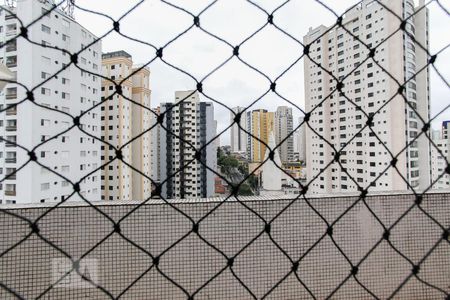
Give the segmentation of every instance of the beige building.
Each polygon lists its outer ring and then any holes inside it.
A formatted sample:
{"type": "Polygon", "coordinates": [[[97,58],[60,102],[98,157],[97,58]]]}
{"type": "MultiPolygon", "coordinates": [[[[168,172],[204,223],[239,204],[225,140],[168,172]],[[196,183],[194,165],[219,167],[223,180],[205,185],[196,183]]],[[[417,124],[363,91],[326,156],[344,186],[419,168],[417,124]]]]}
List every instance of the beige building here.
{"type": "Polygon", "coordinates": [[[108,99],[101,106],[102,118],[102,140],[117,148],[123,147],[121,150],[122,160],[115,159],[117,154],[115,149],[102,144],[102,164],[113,161],[102,169],[102,200],[144,200],[151,196],[151,182],[139,173],[133,170],[130,166],[150,177],[150,132],[146,132],[150,127],[150,111],[144,108],[150,108],[149,70],[145,68],[139,71],[133,67],[132,57],[125,50],[103,54],[103,75],[111,79],[114,83],[108,80],[102,80],[102,100],[108,99]],[[121,85],[121,93],[116,92],[116,83],[121,85]]]}
{"type": "Polygon", "coordinates": [[[269,136],[270,132],[274,130],[274,113],[268,111],[264,109],[260,109],[247,112],[246,120],[247,122],[247,129],[254,137],[248,135],[247,148],[247,156],[250,162],[259,162],[263,161],[265,154],[266,148],[266,144],[268,144],[269,136]],[[260,142],[263,141],[264,143],[260,142]]]}
{"type": "Polygon", "coordinates": [[[427,67],[416,75],[427,63],[427,54],[418,44],[428,47],[428,10],[419,8],[424,5],[424,1],[420,0],[420,7],[415,7],[414,0],[380,1],[383,5],[376,1],[364,0],[343,16],[342,27],[329,28],[322,26],[310,30],[304,38],[304,43],[310,45],[309,58],[305,58],[304,67],[306,110],[311,112],[309,124],[314,130],[306,129],[307,171],[308,180],[315,178],[309,189],[314,193],[348,192],[356,190],[358,185],[364,188],[370,186],[370,191],[425,189],[430,185],[430,146],[427,137],[416,138],[421,131],[422,124],[421,117],[426,123],[429,119],[429,94],[428,87],[429,77],[427,67]],[[341,166],[335,162],[329,166],[335,155],[334,150],[324,139],[342,154],[339,158],[341,166]],[[405,32],[398,29],[401,22],[391,11],[406,20],[405,32]],[[389,166],[392,159],[390,152],[394,155],[401,153],[397,158],[396,166],[398,171],[389,166]],[[398,95],[399,86],[396,81],[403,83],[407,82],[402,95],[398,95]],[[344,81],[341,93],[336,90],[337,84],[336,79],[344,81]],[[362,129],[373,115],[372,126],[373,132],[368,128],[362,129]],[[370,53],[366,45],[374,51],[374,58],[368,58],[370,53]],[[332,72],[334,78],[322,68],[332,72]],[[419,113],[419,118],[411,106],[419,113]],[[352,36],[357,36],[363,43],[352,36]]]}

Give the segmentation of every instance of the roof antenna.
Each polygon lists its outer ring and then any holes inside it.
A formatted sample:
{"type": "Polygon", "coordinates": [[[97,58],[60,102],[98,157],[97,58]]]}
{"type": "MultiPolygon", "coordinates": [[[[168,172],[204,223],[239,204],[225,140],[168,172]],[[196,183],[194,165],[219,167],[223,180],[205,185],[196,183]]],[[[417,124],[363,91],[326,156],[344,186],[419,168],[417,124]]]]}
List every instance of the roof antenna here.
{"type": "Polygon", "coordinates": [[[12,8],[16,7],[16,0],[5,0],[5,4],[9,7],[12,8]]]}
{"type": "Polygon", "coordinates": [[[61,5],[61,9],[64,13],[72,18],[73,18],[74,8],[75,4],[75,0],[65,0],[63,4],[61,5]]]}

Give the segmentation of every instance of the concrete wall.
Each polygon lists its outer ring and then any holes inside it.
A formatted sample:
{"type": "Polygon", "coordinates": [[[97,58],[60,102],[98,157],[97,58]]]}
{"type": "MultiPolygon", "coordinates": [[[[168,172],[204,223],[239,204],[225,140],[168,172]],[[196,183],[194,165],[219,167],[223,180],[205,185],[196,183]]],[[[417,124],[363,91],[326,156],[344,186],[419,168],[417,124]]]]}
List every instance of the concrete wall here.
{"type": "MultiPolygon", "coordinates": [[[[136,247],[113,231],[113,224],[91,206],[70,204],[54,210],[38,221],[41,235],[75,258],[89,252],[80,263],[80,270],[116,298],[122,293],[121,299],[186,299],[200,289],[193,299],[252,299],[249,289],[258,300],[268,293],[268,299],[307,299],[312,298],[300,282],[307,286],[317,299],[324,299],[349,276],[348,281],[340,287],[332,299],[374,299],[350,275],[351,265],[338,250],[336,244],[353,264],[357,264],[370,252],[359,268],[356,278],[378,298],[387,299],[411,273],[412,266],[398,251],[417,264],[435,247],[429,256],[422,262],[418,276],[421,280],[450,293],[450,244],[441,239],[443,230],[415,206],[391,231],[390,244],[384,240],[371,252],[384,233],[382,228],[363,202],[358,202],[333,227],[333,240],[326,234],[327,224],[310,208],[312,207],[331,224],[356,201],[357,197],[327,197],[295,200],[292,205],[271,223],[270,236],[264,232],[264,222],[241,203],[214,198],[206,200],[186,200],[171,203],[195,222],[216,208],[199,226],[199,235],[191,232],[193,222],[172,207],[156,200],[135,210],[137,204],[102,204],[96,207],[116,221],[129,214],[121,223],[121,234],[142,248],[136,247]],[[296,260],[303,256],[296,273],[299,279],[291,272],[291,260],[296,260]],[[160,257],[159,266],[150,268],[153,260],[144,251],[160,257]],[[227,265],[226,257],[235,257],[231,270],[227,265]],[[175,281],[182,289],[171,283],[160,272],[175,281]],[[271,291],[282,279],[281,284],[271,291]]],[[[8,214],[2,214],[0,222],[0,282],[27,299],[35,298],[68,270],[63,254],[45,243],[34,234],[23,242],[19,243],[30,231],[29,224],[8,214]]],[[[391,226],[414,204],[414,197],[406,195],[368,196],[365,202],[386,226],[391,226]]],[[[99,289],[91,287],[74,275],[61,281],[41,299],[112,299],[99,289]]],[[[421,207],[447,229],[450,225],[450,193],[425,195],[421,207]]],[[[396,299],[445,299],[444,293],[422,283],[414,275],[398,293],[396,299]]],[[[247,205],[268,222],[293,201],[288,199],[244,198],[247,205]]],[[[34,220],[50,208],[42,206],[25,208],[10,208],[9,212],[34,220]]],[[[14,299],[9,293],[0,287],[0,299],[14,299]]]]}

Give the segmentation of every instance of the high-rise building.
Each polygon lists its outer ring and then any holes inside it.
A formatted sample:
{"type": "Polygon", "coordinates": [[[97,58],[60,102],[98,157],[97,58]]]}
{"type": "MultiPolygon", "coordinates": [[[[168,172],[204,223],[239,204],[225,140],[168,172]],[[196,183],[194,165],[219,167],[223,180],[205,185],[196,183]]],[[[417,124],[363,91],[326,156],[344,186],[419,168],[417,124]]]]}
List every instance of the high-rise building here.
{"type": "Polygon", "coordinates": [[[132,137],[136,138],[132,144],[132,166],[141,172],[132,171],[132,175],[133,191],[132,189],[133,200],[147,200],[151,195],[151,182],[147,177],[151,177],[151,129],[151,116],[154,114],[150,111],[151,103],[151,92],[149,84],[150,72],[148,68],[140,65],[134,65],[132,70],[133,74],[132,79],[132,98],[134,102],[132,106],[132,137]]]}
{"type": "MultiPolygon", "coordinates": [[[[0,17],[1,39],[2,44],[9,41],[0,51],[1,58],[19,83],[33,91],[34,103],[27,101],[14,105],[27,98],[26,90],[18,84],[8,84],[0,96],[1,109],[11,107],[0,115],[0,135],[5,141],[0,143],[0,177],[10,174],[0,186],[0,204],[50,202],[58,202],[66,200],[68,195],[72,194],[74,189],[70,182],[33,162],[29,163],[14,175],[13,173],[35,156],[40,163],[75,183],[85,177],[79,184],[81,195],[91,201],[100,199],[100,171],[89,174],[100,167],[100,142],[75,127],[69,131],[63,132],[75,124],[93,136],[100,137],[100,110],[91,108],[100,102],[100,79],[97,75],[101,70],[101,42],[94,42],[97,38],[67,14],[47,1],[22,0],[17,2],[15,7],[4,7],[16,15],[13,15],[2,9],[0,17]],[[33,24],[27,27],[29,37],[38,44],[34,44],[22,38],[12,39],[19,34],[22,24],[33,24]],[[78,55],[78,67],[71,63],[71,56],[64,51],[45,47],[50,45],[72,53],[82,50],[78,55]],[[31,155],[13,143],[34,151],[31,155]]],[[[67,201],[80,200],[79,194],[75,194],[67,201]]]]}
{"type": "Polygon", "coordinates": [[[431,149],[432,175],[433,189],[450,189],[450,175],[446,173],[446,169],[450,161],[450,135],[449,133],[450,121],[444,121],[442,124],[441,130],[432,135],[433,141],[437,148],[433,146],[431,149]]]}
{"type": "Polygon", "coordinates": [[[154,114],[151,114],[150,119],[151,117],[151,127],[153,127],[151,130],[151,148],[150,152],[151,160],[151,176],[152,180],[156,183],[160,182],[161,159],[160,148],[160,141],[161,127],[158,123],[157,119],[160,113],[160,108],[159,106],[153,109],[154,114]]]}
{"type": "Polygon", "coordinates": [[[443,120],[441,129],[442,131],[442,139],[448,139],[450,136],[450,121],[444,121],[443,120]]]}
{"type": "Polygon", "coordinates": [[[252,162],[261,162],[264,158],[270,132],[273,131],[274,121],[274,113],[268,111],[264,109],[259,109],[255,110],[246,112],[247,129],[253,136],[247,135],[247,158],[252,162]],[[260,142],[263,141],[264,143],[260,142]]]}
{"type": "Polygon", "coordinates": [[[307,124],[302,122],[304,122],[304,117],[299,117],[299,124],[303,124],[297,129],[296,134],[296,148],[299,154],[298,155],[298,159],[303,162],[307,161],[306,160],[306,130],[307,124]]]}
{"type": "Polygon", "coordinates": [[[244,110],[245,108],[237,106],[231,109],[235,113],[230,112],[230,124],[234,122],[235,116],[236,114],[241,113],[239,124],[240,126],[235,122],[230,129],[231,135],[231,151],[235,153],[247,153],[247,137],[248,135],[243,129],[247,130],[247,126],[246,115],[247,115],[244,110]]]}
{"type": "Polygon", "coordinates": [[[176,91],[175,96],[175,102],[169,103],[161,103],[160,113],[164,116],[162,126],[167,129],[162,129],[160,133],[160,175],[162,184],[162,196],[167,199],[182,198],[202,198],[214,196],[215,174],[205,166],[207,166],[216,172],[217,166],[217,153],[216,144],[213,142],[203,147],[215,137],[214,122],[214,110],[213,103],[200,101],[199,93],[195,91],[176,91]]]}
{"type": "Polygon", "coordinates": [[[278,146],[277,150],[278,149],[282,163],[291,162],[293,161],[294,143],[293,123],[292,108],[285,106],[279,106],[275,113],[274,128],[276,145],[278,146]]]}
{"type": "Polygon", "coordinates": [[[145,68],[133,68],[132,56],[124,51],[117,51],[103,54],[103,75],[111,80],[102,80],[102,98],[105,102],[101,105],[102,115],[102,139],[112,146],[102,145],[102,164],[112,161],[102,169],[102,200],[144,200],[151,196],[151,182],[140,173],[151,176],[150,168],[151,164],[150,151],[151,133],[149,133],[151,112],[144,107],[150,107],[149,70],[145,68]],[[121,88],[120,95],[116,90],[116,84],[120,84],[121,88]],[[117,154],[115,148],[121,148],[121,152],[117,154]],[[141,173],[134,171],[130,166],[140,171],[141,173]],[[120,154],[121,159],[114,159],[120,154]]]}
{"type": "Polygon", "coordinates": [[[422,123],[415,110],[426,123],[429,119],[429,77],[427,67],[427,54],[418,44],[428,48],[428,10],[422,7],[425,1],[420,0],[420,7],[414,7],[414,0],[378,1],[364,0],[344,15],[342,22],[343,28],[334,26],[330,28],[323,26],[310,30],[304,38],[304,43],[309,46],[309,58],[304,59],[306,111],[311,111],[309,125],[314,129],[306,131],[307,149],[307,175],[310,180],[319,174],[310,187],[312,193],[322,193],[356,191],[357,187],[352,177],[359,186],[366,187],[370,185],[370,191],[424,189],[430,185],[430,149],[429,140],[424,135],[416,138],[421,131],[422,123]],[[332,144],[340,154],[339,160],[342,166],[335,162],[326,168],[336,155],[327,142],[332,144]],[[396,161],[396,169],[389,166],[392,159],[390,152],[394,155],[399,154],[396,161]],[[407,82],[402,94],[398,94],[399,86],[396,81],[402,83],[407,82]],[[405,20],[405,31],[399,30],[401,22],[398,16],[405,20]],[[373,132],[368,128],[362,129],[367,123],[372,126],[373,132]],[[329,73],[330,72],[343,84],[339,84],[329,73]],[[362,42],[352,36],[349,32],[358,37],[362,42]],[[373,49],[372,54],[367,47],[373,49]]]}

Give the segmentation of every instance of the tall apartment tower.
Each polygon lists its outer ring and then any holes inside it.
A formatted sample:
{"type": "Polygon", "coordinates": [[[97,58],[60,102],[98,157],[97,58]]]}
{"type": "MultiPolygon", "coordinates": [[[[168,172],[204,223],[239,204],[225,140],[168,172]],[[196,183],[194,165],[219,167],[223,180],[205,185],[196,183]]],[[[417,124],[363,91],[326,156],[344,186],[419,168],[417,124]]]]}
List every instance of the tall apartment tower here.
{"type": "Polygon", "coordinates": [[[150,80],[150,72],[148,68],[141,65],[135,65],[132,70],[133,74],[132,79],[132,98],[135,103],[132,106],[132,137],[137,137],[132,144],[132,166],[141,172],[132,171],[133,191],[133,200],[147,200],[151,195],[151,181],[144,176],[151,177],[151,129],[151,116],[154,114],[150,111],[151,107],[151,92],[149,84],[150,80]]]}
{"type": "Polygon", "coordinates": [[[443,121],[441,130],[436,133],[438,134],[433,134],[433,141],[437,148],[433,147],[431,148],[432,174],[433,189],[439,189],[437,190],[446,189],[450,189],[450,174],[445,174],[447,166],[450,162],[450,121],[443,121]]]}
{"type": "Polygon", "coordinates": [[[279,106],[275,113],[274,128],[275,136],[275,140],[277,147],[279,144],[279,150],[280,156],[282,163],[291,162],[293,161],[294,145],[293,120],[292,111],[292,107],[283,106],[279,106]]]}
{"type": "Polygon", "coordinates": [[[214,142],[203,148],[215,135],[214,124],[214,111],[213,102],[201,102],[197,91],[176,91],[175,96],[175,102],[169,103],[161,103],[161,113],[164,117],[160,135],[160,164],[161,168],[160,173],[162,185],[162,196],[167,199],[183,198],[206,198],[214,195],[214,173],[204,166],[216,170],[217,166],[217,150],[214,142]],[[200,161],[196,159],[196,152],[201,149],[200,154],[200,161]],[[190,145],[179,139],[190,142],[190,145]]]}
{"type": "Polygon", "coordinates": [[[151,160],[151,177],[154,182],[160,182],[161,174],[160,176],[161,164],[161,154],[160,141],[161,127],[158,123],[157,119],[160,113],[160,108],[159,106],[153,110],[154,113],[150,115],[151,121],[151,148],[150,152],[151,160]]]}
{"type": "MultiPolygon", "coordinates": [[[[364,188],[370,185],[370,191],[405,190],[412,188],[420,190],[430,186],[430,144],[425,136],[415,139],[421,131],[422,122],[406,102],[412,106],[425,121],[429,121],[429,76],[426,68],[416,75],[427,63],[427,55],[418,45],[428,48],[428,10],[419,8],[424,5],[424,1],[420,0],[420,7],[415,7],[413,0],[386,1],[374,1],[364,0],[344,16],[342,24],[346,29],[372,48],[376,47],[374,59],[366,59],[370,52],[364,45],[340,27],[329,28],[322,26],[310,30],[304,38],[305,44],[310,44],[309,57],[304,61],[306,111],[312,111],[309,125],[338,150],[342,148],[340,159],[342,168],[335,162],[316,178],[310,189],[314,193],[324,193],[356,191],[357,187],[350,177],[364,188]],[[334,92],[337,82],[317,64],[335,75],[338,79],[343,81],[342,93],[334,92]],[[401,152],[396,163],[397,171],[392,167],[385,171],[392,160],[387,148],[395,155],[401,152]],[[372,126],[374,134],[367,128],[361,132],[368,118],[364,115],[363,111],[373,118],[372,126]],[[402,96],[397,94],[399,87],[395,80],[401,83],[408,82],[402,96]],[[391,11],[406,20],[406,33],[399,29],[401,21],[391,11]],[[378,62],[387,72],[383,71],[374,61],[378,62]],[[381,145],[375,135],[382,139],[381,145]],[[406,151],[401,151],[410,144],[406,151]]],[[[307,128],[306,136],[307,144],[307,175],[310,181],[332,161],[335,154],[330,146],[311,130],[307,128]]]]}
{"type": "Polygon", "coordinates": [[[266,144],[268,144],[269,136],[270,132],[272,132],[274,127],[274,113],[268,111],[264,109],[257,109],[259,110],[248,111],[246,117],[247,125],[247,129],[253,136],[247,135],[247,156],[250,162],[260,162],[264,160],[266,148],[266,144]],[[262,140],[265,143],[261,143],[262,140]]]}
{"type": "Polygon", "coordinates": [[[237,123],[233,124],[230,130],[231,134],[231,151],[237,153],[247,153],[247,137],[248,135],[243,129],[247,130],[247,126],[246,115],[247,115],[244,111],[245,108],[237,106],[231,109],[235,113],[230,112],[230,124],[234,122],[235,114],[241,113],[240,123],[239,121],[240,128],[237,123]]]}
{"type": "MultiPolygon", "coordinates": [[[[34,152],[39,162],[75,183],[91,172],[100,167],[100,142],[92,138],[76,128],[64,133],[55,139],[50,139],[75,124],[73,117],[80,116],[80,128],[95,136],[100,136],[100,109],[89,110],[100,101],[100,78],[87,72],[95,74],[100,73],[101,59],[101,42],[96,42],[78,54],[78,68],[71,63],[70,56],[61,51],[33,44],[22,38],[10,40],[20,33],[21,24],[29,24],[38,19],[40,20],[28,27],[28,36],[42,45],[54,46],[75,53],[92,43],[97,38],[78,23],[69,15],[59,9],[50,10],[54,7],[49,1],[18,0],[15,7],[6,6],[8,10],[13,11],[17,18],[10,14],[2,8],[0,12],[0,41],[8,44],[0,49],[1,59],[13,73],[17,81],[30,89],[40,86],[33,91],[34,102],[42,107],[26,101],[16,106],[11,106],[27,98],[26,90],[19,85],[8,83],[0,97],[1,109],[10,108],[0,114],[0,136],[5,140],[0,143],[0,167],[1,177],[14,172],[31,158],[27,152],[12,144],[5,141],[11,141],[30,150],[41,143],[48,141],[35,149],[34,152]],[[64,68],[57,76],[52,76],[64,68]],[[52,112],[46,108],[58,110],[52,112]],[[48,13],[41,18],[43,13],[48,13]]],[[[0,202],[4,204],[24,203],[55,202],[65,201],[68,195],[73,194],[73,187],[68,181],[31,161],[20,171],[4,180],[0,187],[0,202]]],[[[80,184],[81,195],[91,201],[100,199],[100,171],[88,175],[80,184]]],[[[67,201],[80,200],[79,194],[75,194],[67,201]]]]}
{"type": "Polygon", "coordinates": [[[149,70],[145,68],[139,70],[133,67],[132,57],[126,51],[117,51],[103,54],[102,66],[104,76],[111,79],[102,81],[102,98],[105,102],[101,105],[102,117],[102,139],[114,147],[105,144],[101,146],[102,154],[102,164],[113,161],[102,169],[102,200],[145,200],[151,196],[151,186],[150,181],[130,167],[131,166],[147,176],[151,175],[150,145],[151,139],[150,132],[146,131],[151,127],[151,112],[143,107],[150,107],[149,70]],[[115,159],[117,154],[115,148],[123,147],[121,150],[122,160],[115,159]],[[122,88],[121,95],[117,94],[115,85],[120,83],[122,88]]]}
{"type": "Polygon", "coordinates": [[[296,141],[297,143],[296,147],[299,154],[298,157],[300,161],[305,162],[306,160],[306,127],[307,127],[306,123],[302,123],[304,122],[304,117],[299,117],[299,124],[302,124],[296,133],[297,137],[296,141]]]}

